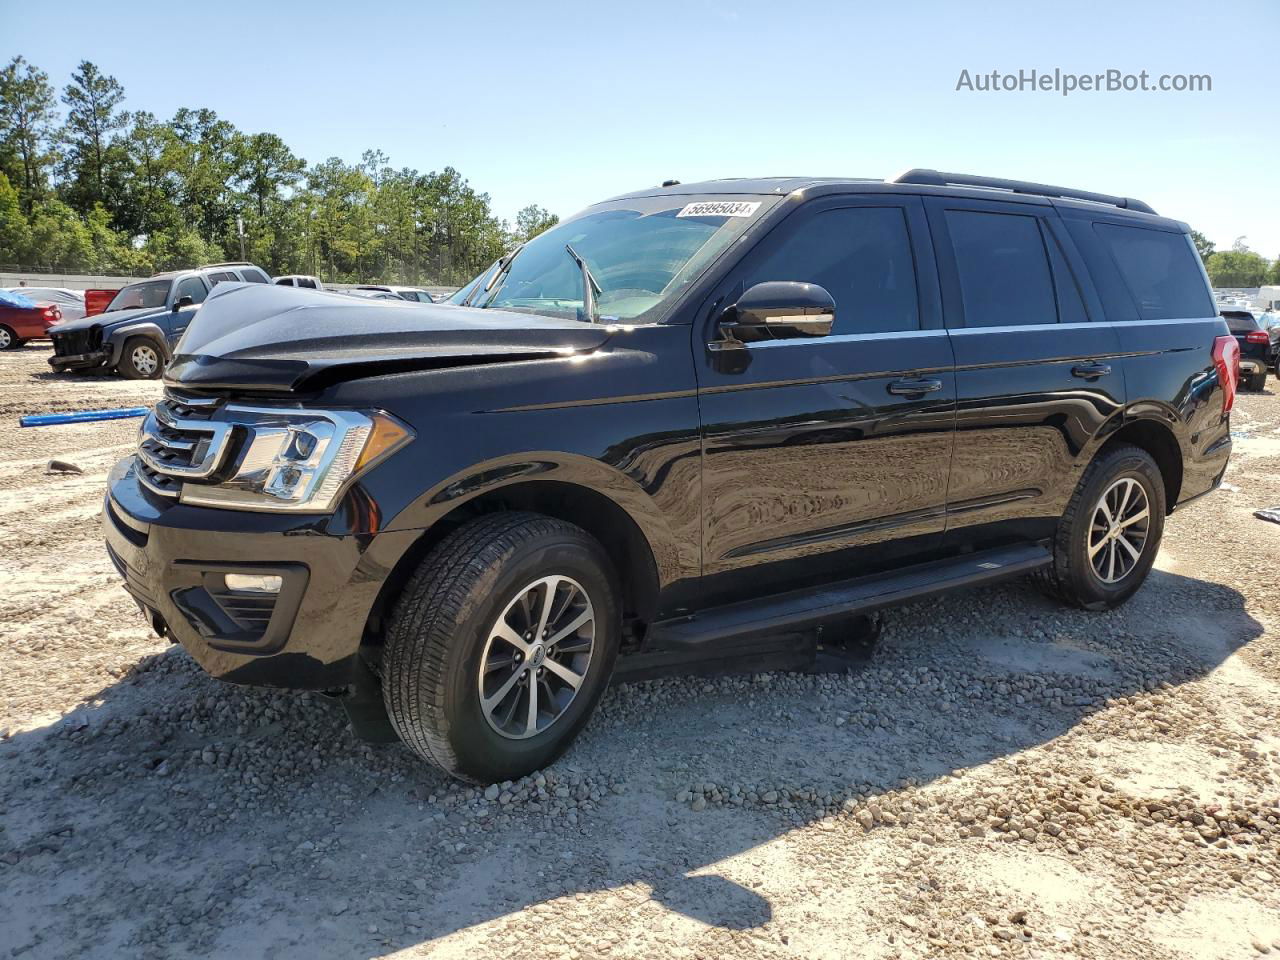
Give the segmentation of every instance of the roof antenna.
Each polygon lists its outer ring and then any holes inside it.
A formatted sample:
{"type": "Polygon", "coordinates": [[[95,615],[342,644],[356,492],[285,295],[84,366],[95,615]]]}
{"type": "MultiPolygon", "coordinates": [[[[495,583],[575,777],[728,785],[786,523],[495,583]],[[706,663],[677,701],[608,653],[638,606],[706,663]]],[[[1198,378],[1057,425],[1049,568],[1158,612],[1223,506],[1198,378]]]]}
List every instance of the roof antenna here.
{"type": "Polygon", "coordinates": [[[681,181],[673,179],[669,179],[662,182],[661,186],[664,188],[673,186],[680,185],[681,181]]]}

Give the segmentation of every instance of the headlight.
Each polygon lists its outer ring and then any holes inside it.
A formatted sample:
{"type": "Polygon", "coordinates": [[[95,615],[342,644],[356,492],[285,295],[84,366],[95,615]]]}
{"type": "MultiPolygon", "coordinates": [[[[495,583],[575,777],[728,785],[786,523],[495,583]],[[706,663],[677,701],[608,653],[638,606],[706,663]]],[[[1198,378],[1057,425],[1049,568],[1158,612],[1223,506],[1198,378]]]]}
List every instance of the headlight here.
{"type": "Polygon", "coordinates": [[[345,488],[361,474],[412,440],[414,434],[404,423],[381,411],[367,414],[353,411],[253,408],[229,405],[224,412],[237,434],[244,433],[231,467],[219,467],[217,474],[226,478],[217,483],[187,482],[182,486],[181,502],[194,505],[281,512],[331,512],[345,488]]]}

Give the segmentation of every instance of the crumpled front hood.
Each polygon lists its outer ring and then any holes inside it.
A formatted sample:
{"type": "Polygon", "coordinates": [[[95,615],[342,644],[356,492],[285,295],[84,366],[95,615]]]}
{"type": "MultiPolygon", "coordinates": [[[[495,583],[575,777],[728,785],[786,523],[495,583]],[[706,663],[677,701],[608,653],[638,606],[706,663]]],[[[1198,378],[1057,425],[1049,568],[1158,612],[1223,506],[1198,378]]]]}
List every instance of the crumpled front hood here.
{"type": "Polygon", "coordinates": [[[339,294],[260,284],[222,285],[208,298],[180,340],[164,379],[175,386],[283,391],[314,387],[338,380],[415,369],[546,358],[593,350],[610,338],[610,328],[575,321],[494,310],[382,300],[364,300],[339,294]]]}
{"type": "Polygon", "coordinates": [[[50,328],[50,333],[58,334],[86,330],[94,326],[106,327],[121,322],[134,322],[152,319],[167,313],[167,308],[141,308],[115,311],[63,321],[50,328]]]}

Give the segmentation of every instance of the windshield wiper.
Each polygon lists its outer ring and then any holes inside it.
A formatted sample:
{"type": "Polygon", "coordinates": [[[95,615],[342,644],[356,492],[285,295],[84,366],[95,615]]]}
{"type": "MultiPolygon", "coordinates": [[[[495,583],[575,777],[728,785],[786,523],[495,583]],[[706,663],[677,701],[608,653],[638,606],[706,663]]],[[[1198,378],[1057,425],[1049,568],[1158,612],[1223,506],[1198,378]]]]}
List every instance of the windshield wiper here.
{"type": "Polygon", "coordinates": [[[481,288],[477,288],[461,302],[460,306],[470,306],[474,298],[481,293],[488,293],[506,274],[515,258],[525,246],[525,242],[522,242],[507,255],[499,259],[497,269],[487,283],[481,288]]]}
{"type": "Polygon", "coordinates": [[[593,324],[597,322],[596,307],[596,298],[602,293],[602,289],[593,276],[585,260],[575,251],[571,245],[566,244],[565,250],[575,262],[581,271],[583,290],[583,311],[588,321],[593,324]]]}

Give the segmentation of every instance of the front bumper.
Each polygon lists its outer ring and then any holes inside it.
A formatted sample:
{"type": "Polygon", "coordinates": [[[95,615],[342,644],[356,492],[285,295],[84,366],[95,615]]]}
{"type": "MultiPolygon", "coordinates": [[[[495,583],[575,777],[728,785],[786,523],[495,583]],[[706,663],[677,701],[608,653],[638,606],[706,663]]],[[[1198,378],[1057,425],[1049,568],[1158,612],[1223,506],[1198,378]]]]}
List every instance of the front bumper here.
{"type": "Polygon", "coordinates": [[[117,463],[110,474],[102,521],[107,550],[128,591],[158,631],[180,642],[209,674],[230,682],[302,689],[335,689],[354,681],[357,655],[371,608],[393,567],[418,535],[418,531],[338,536],[325,532],[328,517],[268,515],[182,505],[145,491],[136,477],[133,456],[117,463]],[[228,573],[260,574],[282,578],[279,594],[240,593],[226,589],[223,578],[228,573]]]}
{"type": "Polygon", "coordinates": [[[103,348],[89,353],[65,355],[60,356],[55,355],[48,358],[48,362],[55,371],[60,371],[70,369],[88,369],[100,367],[109,364],[111,357],[111,352],[109,348],[103,348]]]}

